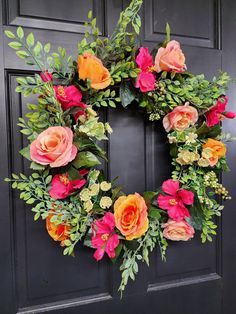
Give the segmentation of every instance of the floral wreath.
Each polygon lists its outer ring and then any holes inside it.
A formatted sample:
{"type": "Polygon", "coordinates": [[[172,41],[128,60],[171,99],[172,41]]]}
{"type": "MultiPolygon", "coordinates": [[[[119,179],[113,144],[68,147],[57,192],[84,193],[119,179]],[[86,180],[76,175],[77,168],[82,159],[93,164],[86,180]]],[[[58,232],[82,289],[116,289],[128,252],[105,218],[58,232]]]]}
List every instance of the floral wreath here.
{"type": "Polygon", "coordinates": [[[167,23],[165,42],[151,53],[147,48],[137,46],[137,38],[142,24],[138,12],[142,4],[142,0],[132,0],[130,4],[121,14],[114,32],[109,38],[100,39],[95,19],[89,11],[87,29],[83,40],[78,45],[78,58],[75,62],[60,46],[56,52],[50,52],[50,43],[43,45],[35,39],[32,33],[25,37],[23,30],[20,26],[15,34],[10,31],[5,31],[6,36],[13,40],[8,46],[16,50],[17,56],[25,60],[28,65],[38,66],[40,74],[36,73],[32,76],[18,77],[16,91],[26,96],[32,93],[38,95],[37,104],[27,104],[29,111],[24,118],[19,118],[20,132],[28,137],[29,145],[20,151],[21,155],[31,161],[30,168],[35,171],[29,176],[12,174],[12,179],[4,179],[12,182],[12,188],[20,190],[20,199],[33,206],[34,220],[41,218],[46,221],[46,228],[50,236],[64,248],[63,255],[73,255],[75,247],[78,242],[95,249],[94,257],[97,261],[102,260],[105,252],[114,263],[121,256],[120,269],[122,273],[119,291],[123,292],[130,278],[134,280],[138,270],[138,261],[143,261],[149,264],[149,253],[158,245],[163,260],[168,244],[167,240],[178,241],[186,241],[194,237],[195,230],[201,230],[201,242],[211,241],[217,227],[213,216],[220,216],[223,208],[220,198],[230,199],[229,193],[218,180],[219,173],[229,170],[225,159],[226,147],[224,143],[233,139],[230,134],[222,134],[221,121],[225,118],[235,118],[236,113],[225,110],[228,102],[224,92],[231,78],[225,73],[221,73],[210,82],[201,75],[192,75],[186,71],[185,57],[178,42],[170,39],[170,29],[167,23]],[[171,178],[167,179],[158,190],[125,195],[115,181],[107,182],[102,171],[95,169],[101,158],[106,159],[106,154],[96,142],[108,139],[107,135],[113,131],[108,123],[100,122],[95,108],[106,107],[127,106],[134,101],[137,106],[145,109],[152,123],[161,119],[169,141],[173,169],[171,178]],[[131,24],[134,32],[128,32],[127,27],[131,24]]]}

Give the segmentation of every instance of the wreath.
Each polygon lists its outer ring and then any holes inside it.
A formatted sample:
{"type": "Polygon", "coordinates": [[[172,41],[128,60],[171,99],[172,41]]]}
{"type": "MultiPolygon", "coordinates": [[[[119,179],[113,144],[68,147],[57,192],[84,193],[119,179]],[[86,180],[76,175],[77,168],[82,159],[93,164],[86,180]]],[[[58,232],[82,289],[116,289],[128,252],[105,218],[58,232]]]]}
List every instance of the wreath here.
{"type": "Polygon", "coordinates": [[[18,76],[16,91],[26,96],[33,94],[38,95],[37,104],[27,103],[28,111],[24,118],[20,117],[18,125],[30,144],[21,150],[20,154],[31,162],[30,167],[33,171],[29,177],[22,173],[5,179],[12,184],[12,188],[20,190],[20,199],[33,206],[34,220],[41,218],[46,221],[46,228],[50,236],[64,248],[63,255],[73,255],[78,242],[95,249],[94,258],[98,261],[102,259],[105,252],[114,263],[120,256],[121,262],[120,269],[122,273],[119,291],[123,292],[130,278],[134,280],[138,270],[138,261],[149,263],[149,253],[158,245],[163,261],[169,241],[186,241],[194,237],[196,230],[200,230],[201,242],[211,241],[216,232],[215,216],[220,216],[222,210],[221,199],[230,199],[229,193],[219,181],[219,174],[227,169],[225,142],[235,139],[229,134],[223,134],[220,122],[225,118],[234,118],[236,113],[225,110],[228,101],[224,93],[231,78],[225,73],[221,73],[210,82],[202,75],[194,75],[186,71],[185,57],[178,42],[170,39],[170,29],[167,23],[165,42],[150,53],[148,48],[137,45],[142,20],[138,14],[143,0],[132,0],[130,4],[120,15],[116,28],[110,38],[101,39],[92,11],[88,13],[87,31],[84,38],[78,45],[78,58],[75,62],[60,46],[56,52],[50,52],[50,43],[42,44],[34,38],[32,32],[25,36],[22,28],[18,27],[16,34],[6,29],[5,35],[12,40],[9,45],[26,64],[38,67],[39,71],[32,76],[18,76]],[[99,141],[107,140],[112,130],[110,124],[99,121],[99,108],[121,106],[126,107],[132,103],[146,111],[152,124],[161,119],[169,142],[172,161],[172,175],[155,191],[125,195],[122,191],[122,187],[116,185],[116,180],[107,181],[102,171],[95,168],[100,164],[101,158],[107,160],[105,151],[98,145],[99,141]],[[127,31],[130,24],[133,31],[127,31]]]}

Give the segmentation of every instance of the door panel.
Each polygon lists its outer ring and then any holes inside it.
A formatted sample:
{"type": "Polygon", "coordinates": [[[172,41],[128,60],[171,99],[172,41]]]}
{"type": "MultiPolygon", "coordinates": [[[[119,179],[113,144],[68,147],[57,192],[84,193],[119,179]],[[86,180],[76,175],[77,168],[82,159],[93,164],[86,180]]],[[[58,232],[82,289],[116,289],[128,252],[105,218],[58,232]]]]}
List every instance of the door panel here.
{"type": "MultiPolygon", "coordinates": [[[[63,256],[61,248],[46,234],[44,221],[33,222],[33,215],[30,210],[6,184],[0,181],[2,198],[0,238],[5,240],[0,256],[1,279],[0,290],[0,313],[40,313],[46,311],[56,313],[111,313],[170,314],[174,313],[211,314],[236,314],[236,307],[233,303],[234,291],[236,280],[233,270],[236,259],[236,250],[231,243],[236,241],[234,231],[235,200],[227,203],[223,220],[219,220],[218,234],[213,243],[202,245],[198,236],[188,243],[171,243],[167,255],[167,262],[161,262],[158,249],[153,252],[149,268],[142,264],[136,281],[129,284],[122,301],[117,292],[120,280],[119,265],[113,265],[106,258],[99,264],[92,257],[93,251],[78,245],[75,258],[63,256]]],[[[36,98],[26,99],[14,92],[17,75],[32,75],[32,68],[24,64],[7,45],[8,41],[3,36],[3,29],[14,29],[20,24],[26,27],[27,31],[33,31],[38,40],[52,43],[53,50],[60,45],[76,58],[76,46],[84,31],[83,23],[86,19],[87,11],[92,9],[98,20],[102,36],[110,34],[121,11],[129,1],[116,0],[70,1],[0,0],[3,15],[0,14],[1,29],[0,36],[0,111],[2,141],[1,145],[0,164],[1,178],[12,172],[27,171],[27,164],[17,153],[24,143],[17,126],[18,117],[26,112],[26,102],[34,102],[36,98]]],[[[197,73],[204,72],[209,79],[222,67],[234,76],[236,72],[235,58],[236,42],[230,29],[236,26],[233,16],[236,12],[236,5],[233,0],[202,0],[198,1],[176,0],[145,0],[142,11],[143,27],[143,45],[151,48],[164,39],[165,26],[166,20],[170,23],[173,33],[173,38],[180,41],[187,60],[188,70],[197,73]]],[[[127,109],[108,110],[101,113],[102,117],[111,123],[114,131],[105,147],[109,157],[109,165],[103,165],[108,177],[113,178],[119,175],[118,181],[127,193],[156,189],[170,174],[171,170],[166,135],[160,123],[153,124],[149,122],[134,104],[127,109]]],[[[230,176],[224,176],[224,181],[233,195],[235,186],[234,177],[235,143],[229,147],[229,160],[232,170],[230,176]]],[[[231,109],[236,111],[232,96],[236,96],[231,87],[231,109]]],[[[226,123],[225,127],[233,133],[233,127],[226,123]]]]}

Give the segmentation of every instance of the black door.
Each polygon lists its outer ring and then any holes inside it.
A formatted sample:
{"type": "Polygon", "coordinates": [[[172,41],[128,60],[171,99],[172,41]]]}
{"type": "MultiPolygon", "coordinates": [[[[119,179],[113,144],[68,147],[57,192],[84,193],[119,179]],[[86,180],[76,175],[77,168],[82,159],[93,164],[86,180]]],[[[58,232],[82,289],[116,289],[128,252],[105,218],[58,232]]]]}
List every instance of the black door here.
{"type": "MultiPolygon", "coordinates": [[[[197,237],[189,243],[174,243],[170,245],[166,263],[161,262],[158,251],[153,253],[149,269],[142,265],[136,281],[129,285],[121,301],[117,292],[120,276],[117,265],[112,265],[108,260],[98,263],[93,260],[91,251],[82,247],[77,250],[75,258],[63,256],[61,248],[46,234],[44,222],[33,223],[33,214],[1,180],[0,239],[1,246],[0,259],[0,313],[40,313],[44,312],[63,313],[109,313],[201,314],[236,314],[235,294],[236,272],[236,235],[235,231],[236,217],[236,198],[227,203],[223,217],[219,222],[218,234],[213,243],[202,245],[197,237]]],[[[0,163],[1,178],[8,176],[10,172],[19,172],[24,170],[25,165],[18,152],[23,144],[17,128],[17,119],[26,109],[26,100],[14,92],[16,84],[15,78],[23,73],[30,75],[32,70],[20,61],[7,45],[7,40],[3,35],[4,28],[15,30],[17,25],[23,25],[28,32],[32,31],[41,42],[51,42],[54,48],[60,45],[76,58],[76,46],[84,31],[83,23],[89,10],[93,10],[104,37],[110,34],[120,12],[128,1],[117,0],[0,0],[0,28],[0,114],[1,140],[0,163]]],[[[164,38],[164,31],[166,20],[170,23],[174,39],[181,41],[187,60],[188,70],[196,73],[205,72],[208,78],[221,68],[236,76],[236,2],[231,0],[145,0],[142,11],[143,23],[143,45],[152,47],[164,38]]],[[[121,174],[120,183],[124,184],[126,192],[142,191],[156,188],[165,179],[169,178],[170,166],[168,159],[168,148],[160,127],[147,122],[138,112],[136,107],[125,110],[109,111],[106,115],[114,130],[108,147],[110,162],[106,169],[111,178],[121,174]]],[[[235,144],[231,144],[228,153],[229,163],[232,169],[231,174],[224,176],[223,181],[234,197],[236,188],[235,144]]],[[[230,87],[229,94],[231,107],[236,106],[236,88],[230,87]]],[[[235,133],[234,126],[229,126],[225,122],[225,130],[235,133]]]]}

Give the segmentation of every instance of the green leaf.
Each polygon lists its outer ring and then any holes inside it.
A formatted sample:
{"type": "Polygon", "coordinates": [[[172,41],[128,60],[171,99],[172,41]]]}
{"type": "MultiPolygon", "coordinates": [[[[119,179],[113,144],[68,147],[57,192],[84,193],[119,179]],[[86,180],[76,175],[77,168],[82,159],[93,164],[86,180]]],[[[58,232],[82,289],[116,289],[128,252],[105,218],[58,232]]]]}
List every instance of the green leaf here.
{"type": "Polygon", "coordinates": [[[27,45],[30,47],[32,47],[34,44],[34,37],[33,33],[31,33],[27,36],[26,41],[27,45]]]}
{"type": "Polygon", "coordinates": [[[166,42],[168,43],[170,40],[170,27],[168,21],[166,24],[166,42]]]}
{"type": "Polygon", "coordinates": [[[208,139],[210,137],[214,138],[221,134],[221,126],[218,124],[212,127],[208,127],[206,123],[204,122],[197,130],[196,132],[199,138],[200,137],[206,137],[207,135],[208,139]]]}
{"type": "Polygon", "coordinates": [[[17,56],[23,59],[27,58],[29,56],[27,52],[22,50],[18,50],[20,51],[16,51],[17,56]]]}
{"type": "Polygon", "coordinates": [[[51,48],[51,44],[50,43],[46,43],[48,44],[45,44],[44,48],[44,52],[47,53],[49,53],[51,48]]]}
{"type": "Polygon", "coordinates": [[[33,161],[30,165],[30,168],[34,170],[44,170],[45,168],[45,166],[39,164],[34,162],[33,161]]]}
{"type": "Polygon", "coordinates": [[[89,168],[100,164],[100,162],[96,156],[92,153],[88,151],[82,151],[84,152],[80,152],[72,163],[77,168],[85,167],[89,168]]]}
{"type": "Polygon", "coordinates": [[[27,159],[31,161],[30,154],[30,147],[28,146],[24,148],[19,151],[20,154],[27,159]]]}
{"type": "Polygon", "coordinates": [[[24,32],[21,26],[17,28],[17,35],[21,40],[24,36],[24,32]]]}
{"type": "Polygon", "coordinates": [[[148,216],[152,218],[157,219],[159,220],[161,217],[161,215],[158,209],[154,207],[152,207],[149,209],[148,216]]]}
{"type": "Polygon", "coordinates": [[[120,96],[121,102],[123,107],[127,107],[135,98],[136,97],[132,83],[128,81],[122,81],[121,85],[120,86],[120,96]]]}
{"type": "Polygon", "coordinates": [[[16,50],[21,48],[22,46],[23,45],[19,42],[11,42],[7,44],[11,47],[11,48],[16,50]]]}
{"type": "Polygon", "coordinates": [[[15,36],[11,31],[7,30],[4,31],[4,32],[7,37],[12,39],[16,37],[15,36]]]}
{"type": "Polygon", "coordinates": [[[123,247],[122,243],[121,243],[116,247],[115,252],[115,257],[110,260],[114,263],[115,263],[120,255],[121,252],[123,247]]]}
{"type": "Polygon", "coordinates": [[[91,9],[88,13],[88,19],[90,19],[91,20],[93,16],[93,13],[91,9]]]}

